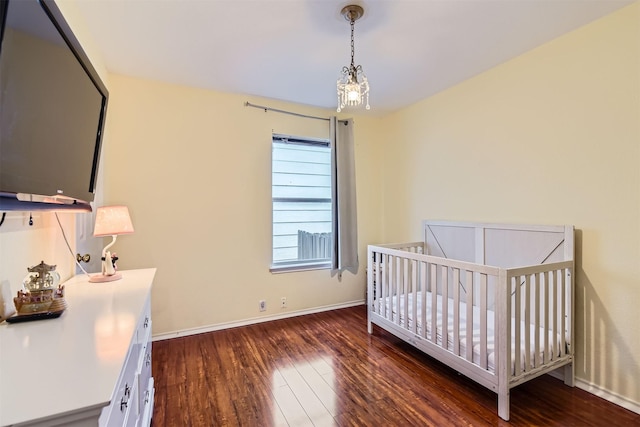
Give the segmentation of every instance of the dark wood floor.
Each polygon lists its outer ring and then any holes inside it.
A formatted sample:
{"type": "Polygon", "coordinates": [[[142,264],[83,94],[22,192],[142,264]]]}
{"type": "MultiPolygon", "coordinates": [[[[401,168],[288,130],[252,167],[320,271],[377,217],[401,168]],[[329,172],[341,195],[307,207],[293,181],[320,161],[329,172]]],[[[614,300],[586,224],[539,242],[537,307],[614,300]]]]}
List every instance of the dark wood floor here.
{"type": "Polygon", "coordinates": [[[503,422],[497,415],[497,396],[493,393],[377,328],[371,336],[366,332],[366,308],[361,306],[153,343],[153,369],[156,389],[153,426],[446,426],[640,426],[640,416],[579,389],[567,387],[560,380],[547,376],[539,377],[511,391],[511,422],[503,422]]]}

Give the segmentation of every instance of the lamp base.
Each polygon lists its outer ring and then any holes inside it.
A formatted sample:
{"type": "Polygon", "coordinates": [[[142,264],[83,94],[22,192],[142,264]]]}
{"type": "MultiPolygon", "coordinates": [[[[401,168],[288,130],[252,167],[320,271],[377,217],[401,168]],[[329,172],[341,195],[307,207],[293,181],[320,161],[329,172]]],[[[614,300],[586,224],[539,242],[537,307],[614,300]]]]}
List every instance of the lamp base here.
{"type": "Polygon", "coordinates": [[[91,275],[88,282],[97,283],[107,282],[119,280],[123,277],[121,273],[116,273],[112,275],[97,274],[91,275]]]}

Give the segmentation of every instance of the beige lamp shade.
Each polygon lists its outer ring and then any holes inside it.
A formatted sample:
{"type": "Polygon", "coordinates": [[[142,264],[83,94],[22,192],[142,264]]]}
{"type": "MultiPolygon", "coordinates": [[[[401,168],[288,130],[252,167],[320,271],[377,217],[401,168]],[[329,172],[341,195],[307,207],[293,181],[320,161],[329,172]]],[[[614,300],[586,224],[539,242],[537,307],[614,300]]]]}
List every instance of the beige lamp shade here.
{"type": "Polygon", "coordinates": [[[130,234],[134,232],[134,230],[127,206],[117,205],[115,206],[109,206],[99,207],[96,212],[96,218],[93,236],[97,237],[130,234]]]}

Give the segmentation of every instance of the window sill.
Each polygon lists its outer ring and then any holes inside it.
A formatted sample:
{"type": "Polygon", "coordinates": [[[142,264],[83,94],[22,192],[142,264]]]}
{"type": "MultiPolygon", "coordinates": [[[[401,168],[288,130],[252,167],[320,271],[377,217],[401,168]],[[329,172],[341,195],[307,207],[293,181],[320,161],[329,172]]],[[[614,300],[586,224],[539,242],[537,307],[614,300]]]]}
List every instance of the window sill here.
{"type": "Polygon", "coordinates": [[[304,262],[281,264],[271,265],[269,272],[277,274],[282,273],[295,272],[312,270],[327,269],[331,268],[331,261],[324,261],[320,262],[304,262]]]}

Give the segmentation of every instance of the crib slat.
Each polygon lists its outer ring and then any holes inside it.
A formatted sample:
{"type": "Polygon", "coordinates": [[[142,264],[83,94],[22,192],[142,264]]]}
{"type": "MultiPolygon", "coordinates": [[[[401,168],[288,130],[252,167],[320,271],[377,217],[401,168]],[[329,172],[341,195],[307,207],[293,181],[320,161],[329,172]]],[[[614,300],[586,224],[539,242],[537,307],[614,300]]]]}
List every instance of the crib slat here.
{"type": "Polygon", "coordinates": [[[522,371],[521,360],[521,334],[522,322],[521,315],[522,311],[521,300],[521,288],[520,290],[521,277],[517,276],[512,279],[512,283],[514,287],[513,294],[514,292],[514,326],[515,330],[514,337],[515,348],[514,357],[515,366],[514,375],[516,376],[520,375],[522,371]]]}
{"type": "Polygon", "coordinates": [[[410,263],[411,277],[412,301],[412,309],[411,313],[412,325],[412,332],[416,335],[418,331],[417,324],[418,326],[417,306],[417,302],[418,298],[417,293],[418,289],[417,274],[417,261],[411,259],[410,263]]]}
{"type": "Polygon", "coordinates": [[[409,279],[410,275],[409,270],[409,260],[406,258],[402,258],[401,263],[403,268],[400,270],[401,274],[401,291],[403,296],[404,302],[402,305],[404,309],[402,315],[404,327],[405,329],[409,330],[409,321],[410,317],[409,308],[410,310],[409,303],[410,286],[409,279]]]}
{"type": "Polygon", "coordinates": [[[381,264],[381,254],[377,252],[373,252],[373,264],[374,268],[373,275],[373,281],[374,285],[372,286],[374,293],[373,297],[374,303],[374,310],[377,314],[381,314],[382,307],[383,301],[380,288],[381,286],[380,276],[381,264]]]}
{"type": "Polygon", "coordinates": [[[483,369],[487,369],[488,365],[487,336],[487,274],[481,274],[480,279],[480,299],[479,303],[480,307],[480,365],[483,369]]]}
{"type": "Polygon", "coordinates": [[[386,304],[387,300],[386,287],[386,281],[385,274],[387,269],[386,265],[386,261],[387,255],[382,253],[381,252],[380,262],[379,267],[380,265],[380,270],[379,274],[380,276],[379,287],[380,297],[382,300],[380,304],[380,313],[383,317],[387,318],[386,311],[386,304]]]}
{"type": "Polygon", "coordinates": [[[386,318],[388,316],[387,313],[388,290],[387,289],[388,283],[386,275],[387,271],[387,254],[381,254],[381,265],[380,280],[381,284],[380,287],[381,297],[385,300],[381,303],[382,311],[382,316],[386,318]]]}
{"type": "Polygon", "coordinates": [[[390,305],[389,300],[390,293],[389,292],[389,255],[384,254],[383,259],[384,270],[382,273],[382,294],[385,298],[384,311],[384,318],[390,318],[392,314],[389,314],[390,305]]]}
{"type": "Polygon", "coordinates": [[[538,274],[534,274],[534,301],[535,305],[534,314],[534,368],[540,366],[540,312],[541,308],[540,297],[540,278],[538,274]]]}
{"type": "Polygon", "coordinates": [[[376,273],[379,268],[378,265],[378,252],[373,251],[369,248],[368,254],[370,254],[373,260],[373,262],[369,264],[367,272],[367,297],[368,299],[369,309],[372,309],[375,313],[380,314],[379,306],[381,301],[375,296],[375,289],[380,286],[379,282],[376,283],[376,273]],[[373,295],[368,293],[373,290],[373,295]],[[369,304],[371,302],[373,304],[369,304]]]}
{"type": "Polygon", "coordinates": [[[474,289],[473,276],[474,278],[473,272],[466,270],[466,285],[467,283],[466,295],[466,359],[471,362],[473,361],[473,339],[474,335],[473,320],[473,313],[474,297],[473,293],[474,289]]]}
{"type": "Polygon", "coordinates": [[[412,305],[409,300],[413,291],[412,272],[412,261],[409,259],[404,259],[404,265],[405,263],[404,270],[403,278],[405,289],[405,329],[410,330],[411,326],[409,322],[413,323],[414,315],[411,311],[412,305]]]}
{"type": "Polygon", "coordinates": [[[428,277],[427,272],[428,264],[424,262],[419,262],[419,274],[421,285],[421,319],[422,331],[421,336],[426,339],[427,337],[427,292],[428,288],[427,277],[428,277]]]}
{"type": "Polygon", "coordinates": [[[550,328],[549,295],[550,288],[549,285],[549,273],[545,271],[542,275],[542,279],[544,283],[542,289],[543,296],[544,300],[544,316],[543,320],[544,326],[544,350],[542,363],[548,363],[549,359],[549,332],[550,328]]]}
{"type": "Polygon", "coordinates": [[[525,347],[524,349],[525,353],[525,357],[524,372],[531,370],[531,338],[530,334],[531,328],[531,319],[530,315],[532,306],[531,295],[531,275],[525,275],[525,289],[524,293],[525,297],[524,305],[525,315],[524,323],[525,329],[525,347]]]}
{"type": "Polygon", "coordinates": [[[552,348],[550,356],[550,360],[553,360],[558,357],[558,297],[559,299],[558,290],[558,276],[560,273],[559,269],[550,273],[552,290],[550,290],[550,294],[553,302],[552,311],[552,335],[553,339],[552,344],[552,348]]]}
{"type": "Polygon", "coordinates": [[[566,270],[564,269],[560,271],[560,283],[561,303],[561,312],[560,316],[561,320],[561,332],[560,355],[563,356],[566,354],[567,347],[566,346],[566,339],[567,335],[566,330],[566,314],[567,316],[566,307],[567,302],[566,299],[566,284],[565,280],[566,270]]]}
{"type": "Polygon", "coordinates": [[[373,262],[371,270],[368,270],[368,274],[367,278],[370,279],[369,274],[372,274],[371,279],[372,283],[371,287],[368,283],[368,293],[371,289],[373,291],[373,295],[367,294],[373,302],[373,311],[378,314],[380,314],[380,301],[379,289],[377,289],[378,296],[375,289],[380,287],[380,282],[376,280],[377,271],[379,270],[379,253],[372,251],[371,250],[371,254],[373,258],[373,262]]]}
{"type": "Polygon", "coordinates": [[[453,351],[455,355],[460,355],[460,340],[459,333],[460,329],[459,314],[460,292],[459,293],[460,281],[460,271],[458,268],[454,268],[452,281],[453,285],[453,351]]]}
{"type": "Polygon", "coordinates": [[[391,321],[395,321],[393,312],[397,309],[392,306],[397,302],[394,298],[397,294],[395,290],[396,285],[395,282],[395,257],[390,255],[388,257],[388,265],[389,269],[388,274],[388,286],[389,298],[388,319],[391,321]]]}
{"type": "Polygon", "coordinates": [[[396,323],[401,326],[401,316],[402,318],[401,305],[402,292],[401,281],[401,258],[396,256],[394,259],[395,263],[394,268],[395,275],[394,282],[394,292],[396,296],[396,323]]]}
{"type": "Polygon", "coordinates": [[[438,310],[437,301],[437,290],[438,286],[437,279],[437,266],[434,264],[430,264],[431,270],[431,295],[432,299],[431,304],[431,333],[430,338],[433,343],[437,345],[437,314],[438,310]]]}
{"type": "Polygon", "coordinates": [[[443,349],[448,349],[448,333],[449,327],[448,316],[449,312],[448,307],[448,290],[449,286],[448,275],[449,267],[445,266],[441,266],[442,276],[442,297],[441,301],[442,305],[442,315],[441,340],[443,349]]]}
{"type": "Polygon", "coordinates": [[[383,298],[382,305],[382,311],[381,315],[385,318],[389,318],[387,307],[387,303],[389,295],[388,290],[388,254],[382,254],[381,266],[382,266],[380,274],[381,276],[381,297],[383,298]]]}
{"type": "Polygon", "coordinates": [[[393,316],[394,309],[393,305],[394,303],[393,296],[395,295],[394,290],[394,279],[393,275],[395,270],[394,269],[394,265],[393,256],[387,254],[387,268],[388,268],[386,273],[387,281],[388,302],[387,309],[387,317],[390,321],[394,321],[393,316]]]}

